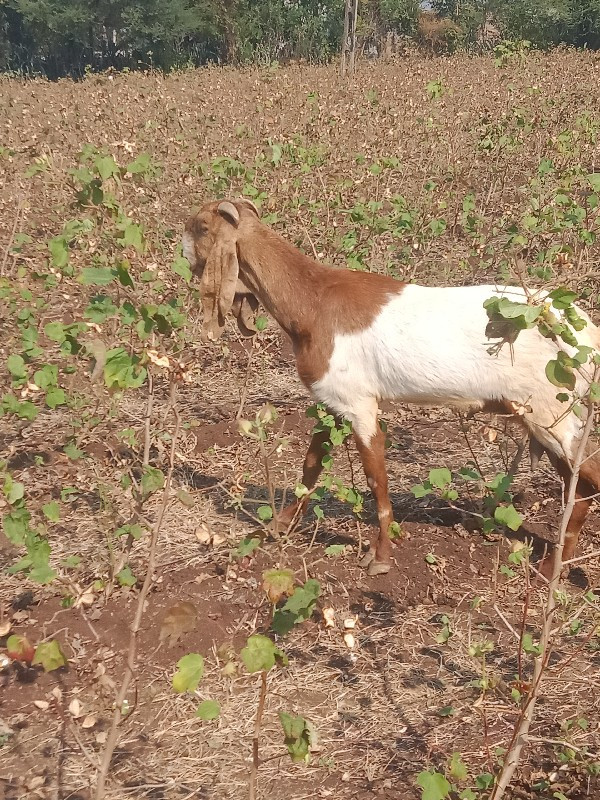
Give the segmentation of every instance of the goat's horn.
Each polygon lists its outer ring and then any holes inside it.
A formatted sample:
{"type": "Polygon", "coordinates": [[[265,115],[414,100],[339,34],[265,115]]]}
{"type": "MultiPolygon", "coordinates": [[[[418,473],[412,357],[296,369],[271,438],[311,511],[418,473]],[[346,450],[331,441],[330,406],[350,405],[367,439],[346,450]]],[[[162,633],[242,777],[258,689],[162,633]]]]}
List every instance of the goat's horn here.
{"type": "Polygon", "coordinates": [[[237,227],[240,221],[240,217],[239,212],[235,205],[229,201],[222,201],[218,206],[218,213],[223,216],[228,217],[231,222],[237,227]]]}

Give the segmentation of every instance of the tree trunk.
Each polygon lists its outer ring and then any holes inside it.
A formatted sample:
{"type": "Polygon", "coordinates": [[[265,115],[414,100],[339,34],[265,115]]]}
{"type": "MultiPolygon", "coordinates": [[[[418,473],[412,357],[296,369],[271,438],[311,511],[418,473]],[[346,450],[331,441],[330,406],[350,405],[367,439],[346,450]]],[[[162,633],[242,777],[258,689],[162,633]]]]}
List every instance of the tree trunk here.
{"type": "Polygon", "coordinates": [[[356,46],[356,28],[358,12],[358,0],[346,0],[345,4],[344,23],[344,30],[342,46],[342,57],[341,70],[342,76],[353,75],[355,70],[356,46]]]}

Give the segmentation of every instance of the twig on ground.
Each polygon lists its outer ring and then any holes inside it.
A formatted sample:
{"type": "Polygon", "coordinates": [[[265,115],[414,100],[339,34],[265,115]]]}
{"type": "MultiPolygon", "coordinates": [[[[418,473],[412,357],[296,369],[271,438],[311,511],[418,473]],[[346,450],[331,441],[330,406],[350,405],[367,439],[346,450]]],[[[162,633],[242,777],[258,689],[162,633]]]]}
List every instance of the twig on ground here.
{"type": "Polygon", "coordinates": [[[2,262],[0,266],[0,277],[5,277],[5,270],[9,255],[11,246],[12,246],[21,214],[22,206],[20,200],[17,207],[13,224],[5,250],[2,262]]]}

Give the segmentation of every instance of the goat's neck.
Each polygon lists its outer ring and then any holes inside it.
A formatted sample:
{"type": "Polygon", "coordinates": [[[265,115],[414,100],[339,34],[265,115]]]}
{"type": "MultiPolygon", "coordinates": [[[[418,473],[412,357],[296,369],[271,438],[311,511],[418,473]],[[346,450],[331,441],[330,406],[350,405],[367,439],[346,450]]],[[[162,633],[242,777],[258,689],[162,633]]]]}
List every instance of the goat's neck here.
{"type": "Polygon", "coordinates": [[[273,316],[288,335],[294,339],[303,332],[313,316],[315,301],[319,293],[318,279],[321,272],[328,269],[305,255],[291,244],[271,231],[261,226],[253,231],[252,235],[238,242],[238,252],[240,263],[240,276],[245,284],[250,288],[268,312],[273,316]]]}

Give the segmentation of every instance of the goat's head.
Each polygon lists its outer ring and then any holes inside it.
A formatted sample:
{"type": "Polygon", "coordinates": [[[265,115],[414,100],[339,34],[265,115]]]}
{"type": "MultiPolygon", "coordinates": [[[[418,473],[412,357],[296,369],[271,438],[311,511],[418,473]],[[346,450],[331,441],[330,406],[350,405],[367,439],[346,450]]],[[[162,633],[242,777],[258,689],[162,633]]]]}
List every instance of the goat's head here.
{"type": "Polygon", "coordinates": [[[257,332],[254,327],[254,314],[259,304],[252,292],[244,283],[239,274],[237,243],[245,222],[249,222],[248,215],[260,216],[256,207],[250,200],[212,202],[203,206],[186,224],[183,236],[183,253],[190,263],[192,269],[200,278],[200,290],[204,314],[202,338],[217,340],[223,331],[227,314],[231,312],[236,317],[240,331],[244,336],[250,336],[257,332]]]}

